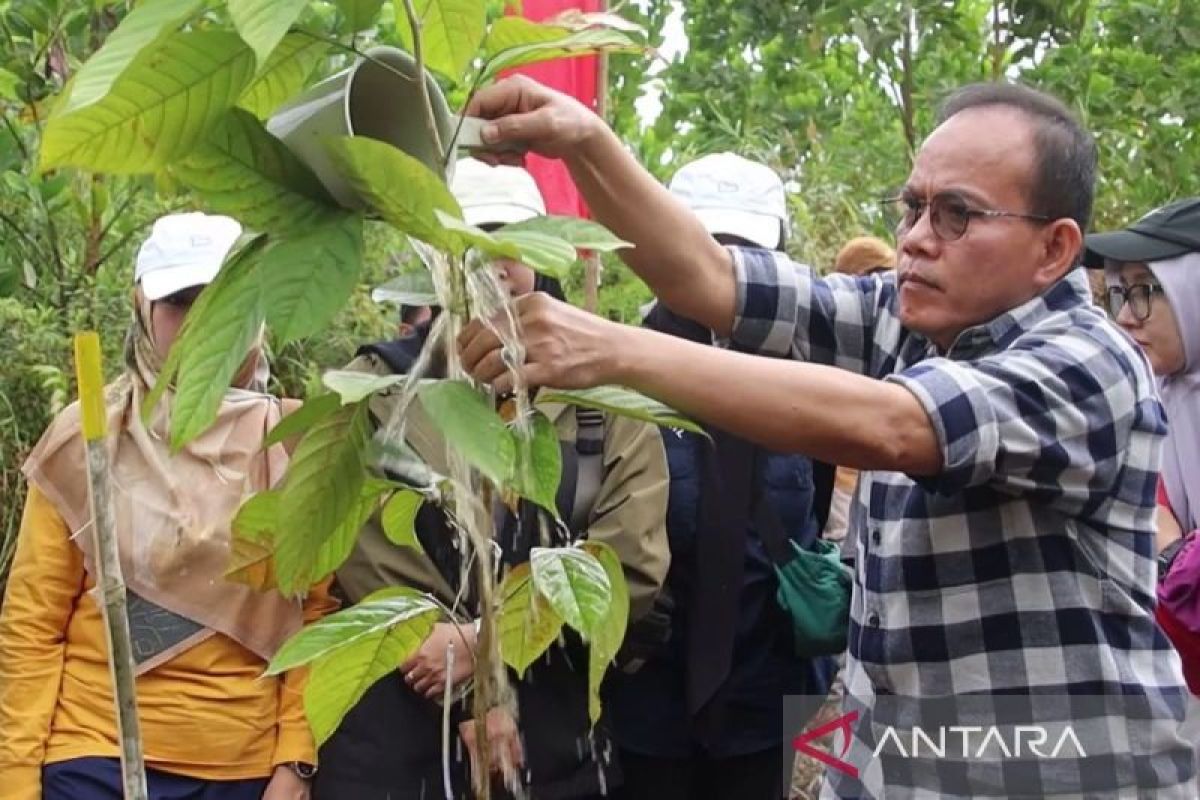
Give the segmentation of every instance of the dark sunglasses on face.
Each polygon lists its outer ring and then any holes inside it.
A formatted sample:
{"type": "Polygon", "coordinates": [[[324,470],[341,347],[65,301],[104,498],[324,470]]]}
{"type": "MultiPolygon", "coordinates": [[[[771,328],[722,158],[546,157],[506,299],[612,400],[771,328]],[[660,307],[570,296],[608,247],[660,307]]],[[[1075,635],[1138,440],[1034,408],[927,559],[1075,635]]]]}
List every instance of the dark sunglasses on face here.
{"type": "Polygon", "coordinates": [[[177,309],[186,311],[190,308],[202,292],[203,287],[192,287],[173,293],[157,300],[156,303],[162,303],[177,309]]]}
{"type": "Polygon", "coordinates": [[[1157,294],[1162,294],[1164,290],[1160,285],[1149,283],[1137,283],[1128,286],[1110,285],[1106,290],[1106,298],[1108,310],[1113,319],[1117,318],[1125,304],[1128,303],[1132,315],[1137,322],[1145,322],[1150,315],[1152,297],[1157,294]]]}
{"type": "Polygon", "coordinates": [[[1000,210],[981,209],[970,206],[964,198],[954,193],[941,193],[926,201],[909,194],[883,200],[884,206],[893,209],[897,236],[902,236],[912,229],[928,208],[931,227],[937,237],[948,242],[960,239],[965,233],[972,218],[990,219],[1003,218],[1015,218],[1045,223],[1052,221],[1048,216],[1000,210]]]}

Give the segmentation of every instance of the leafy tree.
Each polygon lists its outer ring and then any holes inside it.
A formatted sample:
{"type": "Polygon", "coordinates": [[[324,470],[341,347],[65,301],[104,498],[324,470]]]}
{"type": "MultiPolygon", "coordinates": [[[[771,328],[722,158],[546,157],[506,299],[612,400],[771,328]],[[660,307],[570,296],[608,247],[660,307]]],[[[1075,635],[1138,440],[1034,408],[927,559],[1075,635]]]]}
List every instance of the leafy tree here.
{"type": "MultiPolygon", "coordinates": [[[[634,140],[644,161],[664,177],[690,158],[720,149],[733,149],[771,164],[788,180],[795,223],[795,255],[824,268],[844,240],[861,232],[889,233],[875,201],[895,189],[908,174],[914,149],[933,126],[935,105],[953,88],[975,80],[1016,79],[1050,90],[1074,105],[1097,136],[1102,161],[1095,226],[1119,225],[1174,197],[1200,193],[1197,99],[1190,89],[1200,68],[1200,6],[1181,0],[1095,3],[1090,0],[971,0],[950,4],[929,0],[872,0],[868,2],[690,0],[682,6],[689,49],[657,78],[664,84],[662,114],[634,140]]],[[[617,127],[631,137],[641,129],[629,104],[616,107],[617,127]]],[[[650,19],[660,19],[676,5],[672,0],[648,0],[641,4],[650,19]]]]}

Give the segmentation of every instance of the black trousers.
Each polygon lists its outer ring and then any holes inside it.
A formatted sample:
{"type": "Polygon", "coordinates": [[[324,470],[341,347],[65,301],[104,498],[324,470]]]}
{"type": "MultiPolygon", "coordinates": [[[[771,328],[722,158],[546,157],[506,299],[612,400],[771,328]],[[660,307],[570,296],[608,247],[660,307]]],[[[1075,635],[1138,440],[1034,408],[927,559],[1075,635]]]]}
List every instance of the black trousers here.
{"type": "Polygon", "coordinates": [[[612,800],[780,800],[783,796],[781,759],[792,755],[779,747],[742,756],[717,759],[699,755],[688,758],[664,758],[641,755],[622,750],[620,756],[624,777],[624,784],[612,793],[612,800]]]}

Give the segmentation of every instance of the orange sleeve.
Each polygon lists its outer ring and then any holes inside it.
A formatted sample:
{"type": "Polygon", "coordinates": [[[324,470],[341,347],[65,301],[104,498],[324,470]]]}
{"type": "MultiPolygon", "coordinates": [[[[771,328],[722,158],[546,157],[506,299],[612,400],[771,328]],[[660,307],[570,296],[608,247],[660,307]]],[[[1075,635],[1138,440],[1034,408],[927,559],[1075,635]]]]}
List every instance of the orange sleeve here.
{"type": "Polygon", "coordinates": [[[66,631],[75,603],[83,590],[85,575],[82,553],[70,540],[67,526],[50,502],[35,486],[30,486],[0,617],[0,774],[4,775],[5,797],[9,800],[39,800],[41,796],[41,770],[61,684],[66,631]]]}
{"type": "MultiPolygon", "coordinates": [[[[288,671],[279,681],[280,690],[278,731],[272,766],[296,761],[315,765],[317,761],[316,748],[303,708],[303,692],[308,672],[305,667],[288,671]]],[[[308,624],[321,618],[337,609],[339,604],[329,591],[333,578],[331,577],[312,588],[304,603],[304,622],[308,624]]]]}

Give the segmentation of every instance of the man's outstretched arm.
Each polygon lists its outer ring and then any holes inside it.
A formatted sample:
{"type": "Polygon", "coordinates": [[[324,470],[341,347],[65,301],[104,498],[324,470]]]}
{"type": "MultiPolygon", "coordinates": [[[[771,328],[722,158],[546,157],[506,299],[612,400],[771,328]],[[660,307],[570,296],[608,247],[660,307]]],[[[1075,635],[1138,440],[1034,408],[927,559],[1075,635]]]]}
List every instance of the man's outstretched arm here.
{"type": "MultiPolygon", "coordinates": [[[[915,476],[935,475],[942,467],[942,449],[929,414],[915,395],[903,386],[828,366],[742,354],[608,321],[542,295],[529,295],[516,303],[527,360],[522,372],[529,385],[574,388],[606,384],[625,385],[657,399],[696,419],[777,451],[801,453],[821,460],[862,469],[898,471],[915,476]]],[[[477,379],[492,384],[502,393],[511,389],[512,377],[502,361],[499,340],[477,320],[465,329],[459,341],[465,368],[477,379]]]]}
{"type": "MultiPolygon", "coordinates": [[[[714,241],[698,219],[638,164],[603,121],[580,103],[520,75],[498,83],[476,94],[466,112],[493,121],[483,129],[484,140],[496,145],[516,145],[542,155],[564,160],[596,219],[635,247],[621,252],[623,258],[669,308],[708,327],[724,337],[734,325],[735,283],[730,255],[714,241]]],[[[524,156],[497,153],[479,155],[487,160],[512,162],[524,156]]]]}

